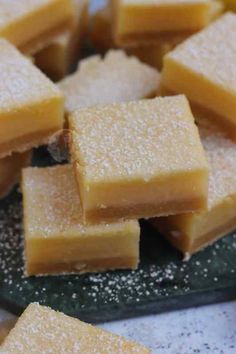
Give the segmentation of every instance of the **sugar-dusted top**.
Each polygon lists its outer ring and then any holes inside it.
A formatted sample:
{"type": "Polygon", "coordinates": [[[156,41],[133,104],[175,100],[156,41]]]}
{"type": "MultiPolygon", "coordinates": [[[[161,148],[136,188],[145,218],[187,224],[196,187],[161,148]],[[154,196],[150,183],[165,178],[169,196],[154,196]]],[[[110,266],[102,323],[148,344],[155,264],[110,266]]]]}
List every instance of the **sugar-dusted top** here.
{"type": "Polygon", "coordinates": [[[213,1],[211,0],[119,0],[121,3],[126,4],[134,4],[146,6],[149,5],[159,5],[163,6],[168,5],[178,6],[180,4],[188,5],[203,4],[211,3],[213,1]]]}
{"type": "Polygon", "coordinates": [[[8,113],[31,105],[37,103],[43,102],[58,97],[62,98],[62,94],[58,88],[26,58],[12,45],[3,39],[0,39],[0,112],[8,113]]]}
{"type": "Polygon", "coordinates": [[[236,93],[236,66],[235,62],[236,54],[236,14],[231,13],[227,13],[211,25],[197,34],[191,37],[180,45],[165,57],[169,58],[192,70],[198,74],[216,84],[225,86],[225,88],[236,93]]]}
{"type": "Polygon", "coordinates": [[[24,199],[24,212],[26,233],[26,237],[47,237],[66,236],[70,233],[80,236],[95,235],[96,233],[101,234],[112,232],[116,230],[132,227],[138,228],[138,223],[135,221],[119,222],[119,223],[88,226],[84,226],[82,220],[82,211],[75,178],[73,169],[71,165],[63,165],[54,167],[42,168],[27,168],[23,170],[22,186],[24,199]]]}
{"type": "Polygon", "coordinates": [[[205,156],[188,102],[183,95],[172,97],[158,98],[133,102],[103,106],[98,106],[76,111],[70,118],[70,126],[73,132],[73,145],[72,152],[75,158],[83,168],[85,177],[89,180],[96,181],[110,180],[110,181],[127,179],[134,180],[147,180],[175,173],[181,173],[197,169],[205,169],[207,165],[205,156]]]}
{"type": "Polygon", "coordinates": [[[236,194],[236,144],[225,137],[221,133],[206,127],[200,127],[200,133],[203,145],[205,149],[209,163],[210,172],[209,177],[208,209],[209,209],[219,203],[225,198],[229,197],[236,194]]]}
{"type": "Polygon", "coordinates": [[[40,9],[56,1],[54,0],[4,0],[0,0],[0,32],[11,25],[13,23],[26,16],[31,14],[32,12],[36,12],[40,9]]]}
{"type": "Polygon", "coordinates": [[[147,354],[151,352],[148,349],[138,344],[129,341],[122,337],[105,331],[53,310],[47,307],[41,306],[36,303],[32,303],[25,311],[18,321],[14,329],[11,331],[0,350],[0,354],[26,354],[37,353],[50,354],[54,353],[61,354],[126,354],[147,354]]]}
{"type": "Polygon", "coordinates": [[[132,100],[136,100],[148,97],[156,92],[159,85],[160,76],[156,69],[152,68],[145,64],[140,62],[136,57],[128,57],[123,51],[109,51],[103,59],[98,55],[82,61],[79,66],[77,72],[63,80],[59,85],[66,97],[66,108],[69,113],[77,109],[92,106],[98,104],[102,104],[124,102],[132,100]]]}

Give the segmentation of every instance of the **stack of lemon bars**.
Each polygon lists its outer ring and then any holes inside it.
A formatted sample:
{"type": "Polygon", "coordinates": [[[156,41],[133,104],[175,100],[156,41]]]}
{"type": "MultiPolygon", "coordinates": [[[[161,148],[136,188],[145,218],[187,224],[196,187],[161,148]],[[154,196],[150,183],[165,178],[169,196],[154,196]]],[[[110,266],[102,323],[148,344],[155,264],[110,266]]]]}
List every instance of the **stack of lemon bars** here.
{"type": "MultiPolygon", "coordinates": [[[[187,258],[236,228],[236,14],[226,11],[234,10],[233,1],[203,0],[110,0],[106,6],[90,16],[88,0],[0,0],[0,196],[4,197],[19,180],[23,196],[25,261],[25,276],[73,273],[97,272],[115,269],[134,269],[138,267],[140,234],[139,219],[145,219],[165,237],[184,254],[187,258]],[[53,138],[66,139],[70,157],[68,163],[44,168],[30,167],[32,149],[49,143],[53,138]],[[100,53],[84,59],[82,49],[85,39],[100,53]],[[78,62],[76,71],[70,74],[70,67],[78,62]]],[[[47,317],[47,310],[35,306],[30,309],[34,315],[38,312],[47,317]]]]}

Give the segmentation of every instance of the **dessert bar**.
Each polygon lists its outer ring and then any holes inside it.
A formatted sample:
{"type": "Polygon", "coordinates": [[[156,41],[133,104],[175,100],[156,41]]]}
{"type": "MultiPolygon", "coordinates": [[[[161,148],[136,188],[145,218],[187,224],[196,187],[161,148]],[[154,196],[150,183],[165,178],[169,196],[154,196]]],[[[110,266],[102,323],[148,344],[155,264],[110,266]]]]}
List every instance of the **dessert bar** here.
{"type": "Polygon", "coordinates": [[[183,93],[194,103],[206,109],[211,113],[216,116],[216,120],[221,123],[222,127],[230,127],[232,135],[235,139],[236,133],[236,65],[234,59],[236,55],[236,43],[235,39],[236,33],[236,15],[232,13],[227,13],[221,17],[207,28],[187,40],[165,56],[163,73],[162,78],[162,85],[167,89],[175,93],[183,93]]]}
{"type": "Polygon", "coordinates": [[[50,135],[63,127],[64,116],[64,98],[60,90],[25,57],[20,52],[4,39],[0,39],[0,158],[10,155],[13,152],[23,152],[47,142],[50,135]]]}
{"type": "Polygon", "coordinates": [[[80,273],[121,268],[136,268],[139,260],[139,225],[137,221],[118,222],[113,224],[96,225],[88,227],[83,225],[81,203],[78,193],[73,169],[71,165],[59,165],[54,167],[42,168],[28,168],[23,170],[22,188],[23,196],[25,243],[25,262],[27,275],[35,275],[69,273],[80,273]]]}
{"type": "Polygon", "coordinates": [[[152,224],[156,226],[170,241],[175,246],[185,253],[191,254],[212,243],[224,235],[232,231],[236,228],[236,144],[226,137],[214,127],[214,129],[206,122],[201,118],[200,135],[208,158],[210,171],[209,179],[208,206],[205,211],[194,213],[187,213],[180,215],[172,216],[165,218],[157,218],[152,220],[152,224]]]}
{"type": "Polygon", "coordinates": [[[74,10],[74,22],[72,27],[64,33],[55,37],[48,45],[34,55],[35,64],[46,74],[51,78],[56,81],[62,79],[69,71],[72,65],[77,61],[79,54],[81,45],[83,41],[83,37],[86,31],[87,26],[88,22],[88,0],[73,0],[74,10]]]}
{"type": "Polygon", "coordinates": [[[71,0],[12,0],[8,1],[4,0],[0,0],[0,36],[3,37],[11,42],[21,50],[28,54],[35,52],[37,48],[45,44],[45,41],[50,41],[50,37],[53,37],[67,29],[73,24],[73,8],[71,0]]]}
{"type": "Polygon", "coordinates": [[[183,212],[200,210],[206,207],[207,201],[208,177],[208,168],[206,159],[187,99],[182,95],[173,97],[159,98],[126,103],[92,107],[78,110],[69,117],[69,125],[72,132],[71,147],[71,155],[77,177],[85,222],[89,223],[110,221],[122,218],[146,218],[174,214],[183,212]]]}
{"type": "Polygon", "coordinates": [[[9,354],[25,354],[40,353],[49,354],[54,353],[61,354],[65,353],[76,354],[92,354],[96,353],[105,354],[152,354],[147,348],[134,342],[129,341],[123,337],[111,333],[83,322],[75,318],[67,316],[60,312],[57,312],[47,307],[39,305],[38,303],[31,303],[22,314],[15,326],[11,331],[0,349],[0,353],[9,354]]]}

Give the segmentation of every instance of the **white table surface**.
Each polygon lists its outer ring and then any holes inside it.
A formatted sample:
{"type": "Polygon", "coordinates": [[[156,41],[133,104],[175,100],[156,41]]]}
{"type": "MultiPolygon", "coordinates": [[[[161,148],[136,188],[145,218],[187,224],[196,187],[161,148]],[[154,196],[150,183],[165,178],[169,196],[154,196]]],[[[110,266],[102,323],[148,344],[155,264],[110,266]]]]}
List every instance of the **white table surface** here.
{"type": "MultiPolygon", "coordinates": [[[[138,318],[101,324],[100,327],[141,343],[150,348],[154,354],[195,354],[199,353],[204,354],[236,354],[236,301],[233,302],[201,307],[187,310],[179,311],[158,315],[147,316],[138,318]]],[[[0,309],[0,321],[12,316],[12,315],[0,309]]],[[[96,7],[103,5],[105,0],[94,0],[96,7]]]]}

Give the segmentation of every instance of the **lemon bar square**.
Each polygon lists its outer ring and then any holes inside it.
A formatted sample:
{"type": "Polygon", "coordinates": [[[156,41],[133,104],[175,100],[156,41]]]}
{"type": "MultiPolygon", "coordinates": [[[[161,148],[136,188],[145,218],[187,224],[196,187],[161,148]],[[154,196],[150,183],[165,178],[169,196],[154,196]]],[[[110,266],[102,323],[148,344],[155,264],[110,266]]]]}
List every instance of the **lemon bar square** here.
{"type": "Polygon", "coordinates": [[[55,353],[60,354],[64,353],[79,354],[92,354],[96,353],[105,354],[152,354],[149,350],[143,346],[134,342],[129,341],[123,337],[111,333],[83,322],[77,319],[67,316],[60,312],[57,312],[47,307],[39,305],[38,303],[31,303],[22,314],[15,326],[11,331],[1,347],[1,353],[8,354],[32,354],[32,348],[34,353],[42,353],[46,354],[55,353]]]}
{"type": "Polygon", "coordinates": [[[15,153],[10,156],[0,159],[0,198],[2,198],[6,196],[10,191],[13,186],[20,180],[21,173],[21,169],[29,165],[31,161],[31,157],[32,155],[31,151],[26,151],[28,152],[20,153],[15,153]]]}
{"type": "Polygon", "coordinates": [[[112,35],[112,15],[111,10],[109,5],[105,7],[100,9],[92,16],[89,34],[90,40],[92,44],[99,52],[103,53],[112,48],[118,48],[122,49],[129,55],[135,56],[141,61],[159,70],[161,69],[162,65],[163,58],[165,54],[193,33],[182,35],[176,35],[175,33],[167,38],[159,40],[152,39],[146,38],[136,43],[134,41],[130,44],[117,46],[114,42],[112,35]]]}
{"type": "Polygon", "coordinates": [[[44,73],[52,79],[56,81],[61,79],[68,73],[71,66],[75,63],[79,53],[83,37],[86,31],[88,23],[88,0],[73,0],[74,10],[74,22],[72,28],[64,33],[55,37],[47,46],[35,54],[34,58],[35,62],[35,65],[39,67],[44,73]]]}
{"type": "Polygon", "coordinates": [[[41,168],[27,168],[23,170],[22,186],[24,206],[25,254],[27,275],[70,273],[80,273],[120,268],[136,268],[139,260],[139,239],[140,229],[137,221],[118,222],[111,224],[96,225],[88,227],[83,225],[81,205],[77,189],[74,171],[72,165],[59,165],[55,167],[41,168]]]}
{"type": "Polygon", "coordinates": [[[166,218],[154,219],[152,222],[170,241],[175,246],[185,253],[191,254],[205,247],[236,228],[236,144],[218,131],[218,128],[213,128],[206,122],[205,124],[201,119],[200,133],[202,141],[209,163],[210,172],[209,177],[208,208],[204,211],[195,213],[186,213],[181,215],[171,216],[166,218]]]}
{"type": "MultiPolygon", "coordinates": [[[[179,33],[173,32],[164,35],[159,38],[151,37],[147,35],[137,39],[132,39],[124,44],[118,45],[114,42],[112,31],[112,17],[111,6],[105,6],[97,11],[91,18],[90,22],[89,35],[90,41],[95,48],[100,52],[103,53],[112,48],[119,48],[124,50],[129,55],[133,55],[137,57],[142,61],[160,70],[161,69],[164,55],[193,34],[193,31],[187,31],[184,33],[179,33]]],[[[219,1],[214,1],[211,8],[211,22],[219,16],[223,10],[223,4],[219,1]]]]}
{"type": "Polygon", "coordinates": [[[45,39],[48,39],[50,35],[53,36],[64,31],[64,30],[72,25],[73,21],[73,8],[71,0],[12,0],[8,1],[4,0],[0,0],[0,36],[8,40],[23,51],[29,53],[39,45],[41,46],[45,39]]]}
{"type": "Polygon", "coordinates": [[[234,59],[236,55],[236,43],[235,39],[236,33],[236,15],[232,13],[227,13],[207,28],[187,40],[165,56],[164,61],[164,66],[162,78],[162,85],[166,88],[176,93],[183,93],[194,103],[205,108],[216,115],[223,125],[232,125],[232,135],[236,136],[236,65],[234,59]]]}
{"type": "Polygon", "coordinates": [[[189,211],[200,210],[205,207],[207,202],[208,168],[206,159],[188,102],[184,96],[177,96],[102,106],[97,106],[74,112],[69,118],[69,125],[72,132],[71,147],[71,154],[76,173],[82,204],[85,223],[102,222],[116,220],[122,218],[145,218],[181,213],[181,210],[189,211]]]}
{"type": "Polygon", "coordinates": [[[160,80],[160,75],[158,71],[140,62],[136,57],[129,57],[122,51],[109,51],[106,55],[104,59],[97,55],[80,62],[77,72],[67,77],[58,84],[58,86],[64,94],[66,99],[66,112],[70,113],[77,109],[83,108],[99,104],[115,103],[140,99],[154,96],[158,88],[160,80]]]}
{"type": "Polygon", "coordinates": [[[0,158],[9,155],[13,152],[22,152],[46,142],[50,134],[62,128],[64,112],[64,97],[58,88],[48,79],[26,58],[15,48],[9,43],[3,39],[0,39],[0,158]]]}
{"type": "Polygon", "coordinates": [[[134,40],[148,35],[151,36],[158,36],[159,33],[170,32],[181,32],[196,31],[208,25],[211,19],[211,13],[213,4],[213,0],[131,0],[111,0],[114,22],[114,26],[113,30],[114,34],[114,38],[117,44],[124,43],[132,39],[134,40]]]}

